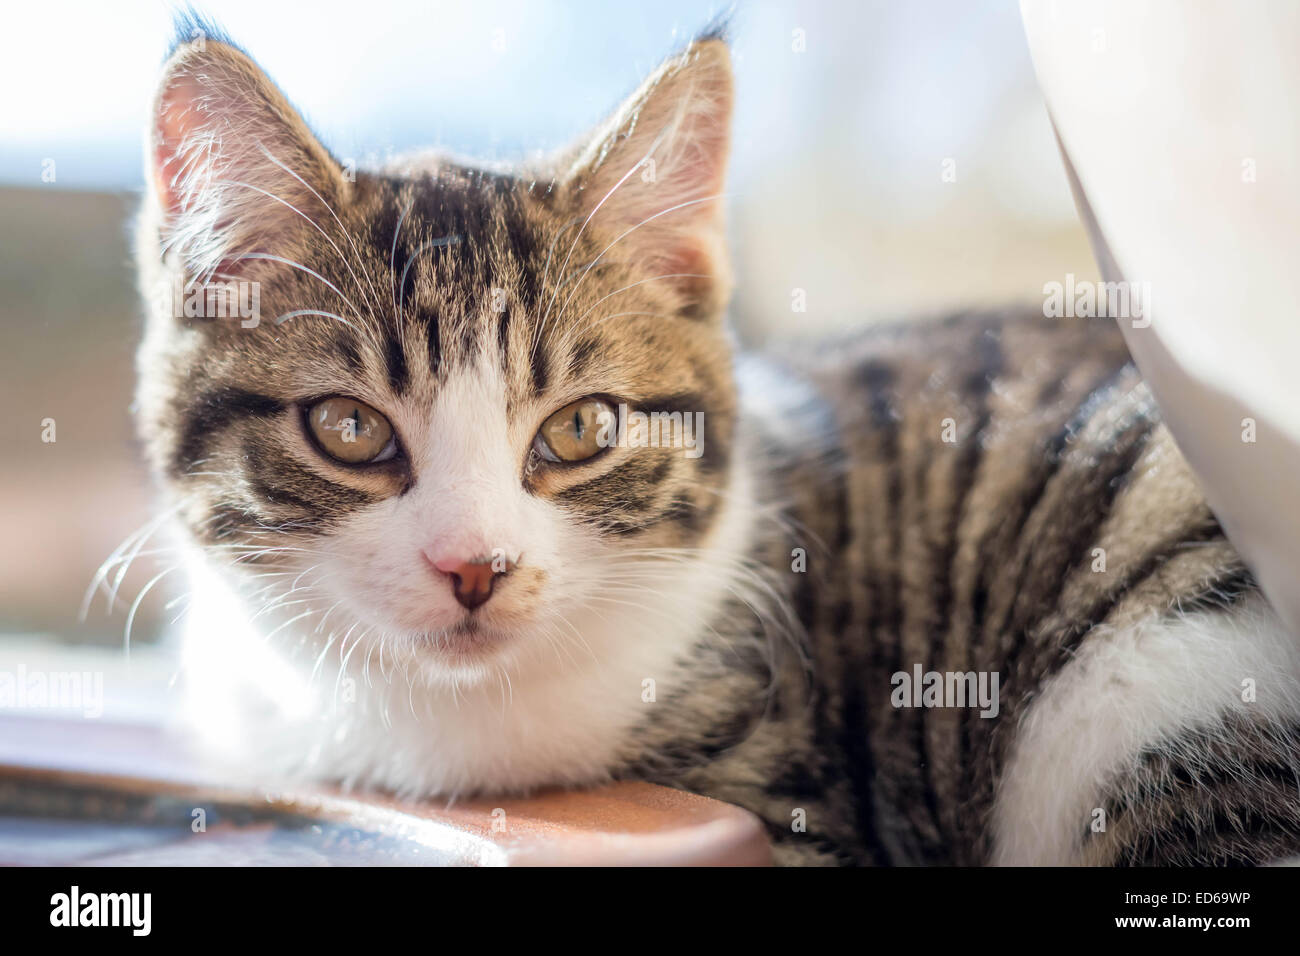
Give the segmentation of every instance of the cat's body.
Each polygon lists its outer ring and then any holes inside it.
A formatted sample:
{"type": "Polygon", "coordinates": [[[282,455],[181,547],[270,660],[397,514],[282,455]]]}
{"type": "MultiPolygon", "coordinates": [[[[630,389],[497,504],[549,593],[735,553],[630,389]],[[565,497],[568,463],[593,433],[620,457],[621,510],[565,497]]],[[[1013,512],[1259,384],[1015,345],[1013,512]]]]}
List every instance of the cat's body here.
{"type": "Polygon", "coordinates": [[[1029,311],[1018,315],[960,315],[944,322],[876,330],[760,375],[742,405],[763,436],[754,460],[762,479],[754,533],[804,636],[803,656],[787,655],[780,694],[764,699],[768,674],[751,618],[736,602],[713,624],[728,640],[710,645],[692,674],[725,672],[683,694],[699,704],[649,718],[642,773],[752,807],[764,816],[787,859],[879,863],[1234,863],[1274,860],[1300,848],[1300,649],[1274,615],[1215,521],[1110,322],[1057,323],[1029,311]],[[919,671],[999,676],[996,714],[972,693],[966,706],[899,707],[897,675],[919,671]],[[806,548],[806,571],[790,575],[798,550],[806,548]],[[736,645],[752,648],[747,665],[729,655],[736,645]],[[1245,692],[1263,676],[1269,699],[1245,692]],[[749,674],[746,692],[734,690],[740,672],[749,674]]]}
{"type": "Polygon", "coordinates": [[[981,315],[866,334],[826,349],[732,359],[721,318],[728,290],[718,204],[731,88],[723,44],[708,38],[664,66],[587,146],[532,174],[485,173],[440,160],[347,181],[252,63],[222,42],[179,49],[167,67],[152,147],[155,193],[140,234],[144,283],[212,275],[258,284],[266,318],[255,326],[154,312],[142,354],[141,427],[186,533],[193,591],[185,660],[187,703],[210,749],[258,771],[298,773],[423,796],[510,791],[636,776],[716,796],[762,815],[785,862],[1260,862],[1299,851],[1300,658],[1216,524],[1109,323],[981,315]],[[702,417],[699,447],[581,446],[590,404],[702,417]],[[903,706],[900,674],[962,673],[993,696],[973,706],[903,706]],[[352,423],[376,415],[374,455],[335,445],[330,396],[345,396],[352,423]],[[496,560],[484,586],[464,584],[496,560]]]}

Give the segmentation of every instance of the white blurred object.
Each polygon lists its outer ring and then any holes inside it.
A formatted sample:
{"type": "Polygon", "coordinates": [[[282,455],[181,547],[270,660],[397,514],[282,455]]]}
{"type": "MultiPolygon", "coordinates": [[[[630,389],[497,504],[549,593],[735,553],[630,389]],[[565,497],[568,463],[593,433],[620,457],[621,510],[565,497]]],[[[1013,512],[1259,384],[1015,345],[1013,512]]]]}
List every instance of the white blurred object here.
{"type": "Polygon", "coordinates": [[[1300,322],[1296,322],[1297,282],[1300,277],[1300,60],[1300,5],[1288,0],[1182,3],[1171,0],[1097,0],[1089,3],[1022,0],[1021,10],[1038,79],[1075,181],[1076,196],[1105,278],[1150,284],[1150,326],[1121,320],[1128,344],[1222,524],[1292,631],[1300,632],[1300,494],[1300,322]]]}

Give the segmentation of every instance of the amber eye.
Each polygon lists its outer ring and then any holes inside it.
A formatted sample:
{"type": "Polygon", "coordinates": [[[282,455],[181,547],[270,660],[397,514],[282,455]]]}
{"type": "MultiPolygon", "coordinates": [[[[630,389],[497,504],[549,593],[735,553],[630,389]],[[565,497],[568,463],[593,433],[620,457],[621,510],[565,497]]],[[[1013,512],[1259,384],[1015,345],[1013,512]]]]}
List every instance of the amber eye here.
{"type": "Polygon", "coordinates": [[[374,463],[388,460],[396,454],[396,442],[393,428],[387,419],[371,407],[352,398],[334,397],[317,402],[307,410],[307,422],[313,436],[323,451],[339,461],[351,464],[374,463]]]}
{"type": "Polygon", "coordinates": [[[545,460],[553,462],[576,462],[590,458],[615,442],[617,420],[614,408],[606,401],[594,398],[586,398],[568,405],[553,414],[543,423],[534,442],[534,448],[545,460]]]}

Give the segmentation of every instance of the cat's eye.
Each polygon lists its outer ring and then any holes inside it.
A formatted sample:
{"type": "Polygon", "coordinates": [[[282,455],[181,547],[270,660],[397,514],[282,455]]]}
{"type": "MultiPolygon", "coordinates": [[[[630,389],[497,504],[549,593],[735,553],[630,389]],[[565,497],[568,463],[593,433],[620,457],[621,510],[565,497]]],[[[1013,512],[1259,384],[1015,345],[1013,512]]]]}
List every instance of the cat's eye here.
{"type": "Polygon", "coordinates": [[[320,401],[306,409],[308,428],[319,447],[332,458],[348,464],[361,464],[382,462],[394,457],[397,449],[395,432],[389,421],[372,407],[355,399],[343,397],[332,397],[320,401]]]}
{"type": "Polygon", "coordinates": [[[534,448],[543,459],[552,462],[579,462],[590,458],[614,442],[615,436],[616,414],[612,404],[601,399],[588,398],[569,404],[551,415],[543,424],[534,441],[534,448]]]}

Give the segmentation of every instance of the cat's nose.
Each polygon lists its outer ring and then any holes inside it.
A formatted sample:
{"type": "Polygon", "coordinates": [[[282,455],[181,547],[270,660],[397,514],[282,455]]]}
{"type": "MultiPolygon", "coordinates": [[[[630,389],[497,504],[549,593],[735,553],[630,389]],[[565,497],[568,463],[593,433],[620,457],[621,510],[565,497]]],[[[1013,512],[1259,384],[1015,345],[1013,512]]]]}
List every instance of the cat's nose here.
{"type": "Polygon", "coordinates": [[[451,557],[443,557],[430,561],[435,568],[450,578],[454,595],[459,603],[467,609],[472,610],[482,605],[491,597],[497,577],[504,575],[514,567],[513,563],[504,560],[472,561],[451,557]]]}

